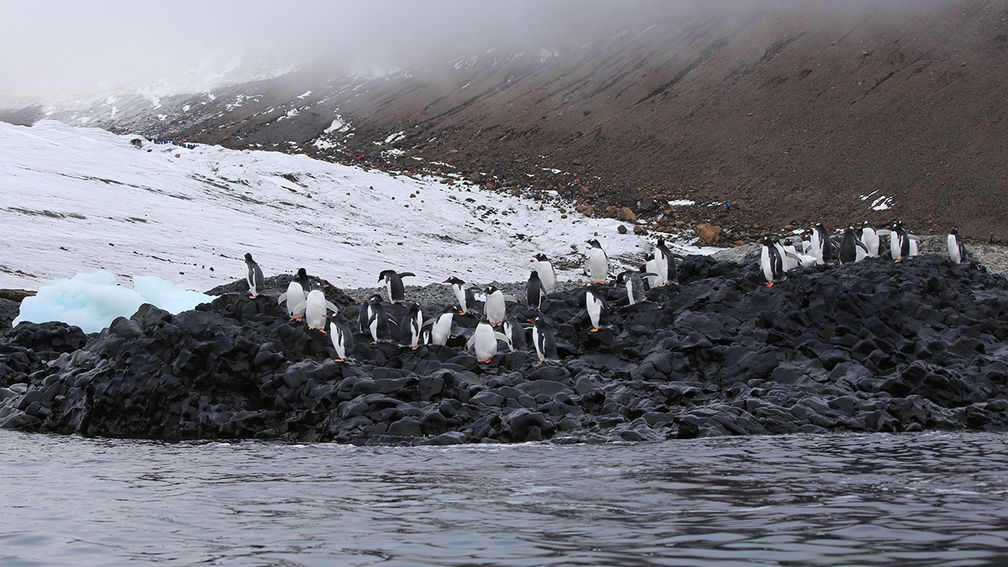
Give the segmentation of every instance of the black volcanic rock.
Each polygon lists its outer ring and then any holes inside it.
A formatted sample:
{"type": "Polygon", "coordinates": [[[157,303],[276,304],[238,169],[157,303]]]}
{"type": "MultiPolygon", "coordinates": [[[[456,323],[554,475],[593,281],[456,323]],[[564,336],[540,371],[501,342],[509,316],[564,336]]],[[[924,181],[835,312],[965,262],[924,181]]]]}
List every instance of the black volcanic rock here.
{"type": "MultiPolygon", "coordinates": [[[[472,354],[451,346],[422,346],[415,350],[357,334],[353,362],[336,362],[329,336],[287,319],[272,294],[250,299],[237,281],[233,291],[177,316],[145,304],[131,318],[119,318],[99,334],[86,335],[68,325],[22,323],[0,341],[0,426],[21,430],[174,440],[247,438],[364,443],[442,444],[487,441],[517,442],[543,439],[640,441],[679,437],[837,431],[917,431],[925,429],[1008,430],[1008,329],[999,323],[1008,313],[1008,281],[973,264],[953,266],[938,256],[922,256],[897,265],[877,258],[851,265],[794,271],[772,288],[762,286],[756,267],[690,256],[683,267],[680,285],[649,290],[647,303],[629,306],[618,287],[598,290],[612,306],[598,333],[589,333],[582,288],[554,293],[545,314],[554,324],[562,360],[559,364],[536,364],[533,352],[500,353],[488,364],[477,363],[472,354]]],[[[358,306],[346,298],[339,315],[355,322],[358,306]]],[[[509,305],[509,315],[524,321],[534,314],[522,305],[509,305]]],[[[471,334],[476,317],[458,317],[455,330],[471,334]]],[[[440,306],[427,305],[424,314],[440,313],[440,306]]],[[[331,287],[330,297],[346,297],[331,287]]],[[[280,278],[271,287],[286,287],[280,278]]]]}

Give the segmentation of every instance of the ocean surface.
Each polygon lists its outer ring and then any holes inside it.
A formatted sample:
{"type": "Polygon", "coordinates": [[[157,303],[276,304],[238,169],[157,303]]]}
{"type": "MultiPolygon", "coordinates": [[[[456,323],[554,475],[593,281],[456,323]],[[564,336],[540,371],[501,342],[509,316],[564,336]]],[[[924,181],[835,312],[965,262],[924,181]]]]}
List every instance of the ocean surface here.
{"type": "Polygon", "coordinates": [[[166,443],[23,434],[0,430],[0,565],[355,565],[628,565],[983,565],[1008,563],[1008,436],[999,434],[825,435],[724,438],[613,445],[520,444],[441,447],[358,447],[332,444],[230,443],[166,443]]]}

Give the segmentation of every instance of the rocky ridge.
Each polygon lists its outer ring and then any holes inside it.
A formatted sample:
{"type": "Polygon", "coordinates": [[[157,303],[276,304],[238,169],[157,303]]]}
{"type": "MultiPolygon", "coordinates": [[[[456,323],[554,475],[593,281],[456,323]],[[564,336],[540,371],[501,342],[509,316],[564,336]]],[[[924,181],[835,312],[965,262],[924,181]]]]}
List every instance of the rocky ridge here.
{"type": "MultiPolygon", "coordinates": [[[[553,293],[543,311],[555,325],[561,363],[537,365],[532,350],[497,354],[489,364],[481,364],[459,347],[476,323],[475,316],[458,316],[449,345],[411,349],[358,336],[353,362],[335,362],[329,337],[283,317],[273,297],[249,298],[238,281],[212,302],[175,316],[149,305],[92,336],[62,323],[20,324],[0,340],[0,426],[28,431],[154,439],[265,439],[399,444],[537,440],[578,441],[654,440],[672,437],[838,431],[1007,430],[1008,422],[1008,332],[1000,322],[1008,313],[1008,280],[973,263],[954,266],[938,255],[924,255],[897,265],[883,259],[797,270],[772,288],[765,288],[756,266],[690,255],[681,268],[679,285],[649,290],[647,302],[629,307],[618,287],[600,290],[612,306],[599,333],[590,332],[581,288],[553,293]]],[[[358,301],[331,287],[325,292],[348,319],[355,320],[358,301]]],[[[523,322],[533,312],[514,303],[508,314],[523,322]]],[[[277,294],[289,277],[270,278],[277,294]]]]}

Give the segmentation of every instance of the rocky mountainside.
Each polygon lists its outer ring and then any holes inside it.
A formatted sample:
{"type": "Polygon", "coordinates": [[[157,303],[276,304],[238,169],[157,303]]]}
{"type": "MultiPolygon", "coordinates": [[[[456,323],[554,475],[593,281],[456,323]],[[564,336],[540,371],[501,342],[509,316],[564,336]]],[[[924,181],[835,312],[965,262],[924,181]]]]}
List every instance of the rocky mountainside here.
{"type": "MultiPolygon", "coordinates": [[[[813,0],[790,0],[774,3],[726,3],[686,10],[676,3],[661,3],[628,18],[602,39],[567,40],[522,51],[489,50],[433,65],[351,75],[316,69],[191,96],[110,99],[88,110],[54,114],[67,121],[242,148],[274,149],[401,170],[452,173],[497,189],[554,191],[577,199],[595,214],[615,216],[622,206],[661,229],[688,229],[705,220],[728,229],[727,243],[819,219],[832,228],[867,219],[879,224],[898,216],[918,232],[942,232],[955,223],[968,238],[1005,240],[1008,230],[1005,166],[1008,119],[1002,86],[1008,82],[1008,5],[994,0],[965,0],[827,3],[813,0]]],[[[31,121],[44,113],[40,107],[3,115],[9,121],[31,121]]]]}

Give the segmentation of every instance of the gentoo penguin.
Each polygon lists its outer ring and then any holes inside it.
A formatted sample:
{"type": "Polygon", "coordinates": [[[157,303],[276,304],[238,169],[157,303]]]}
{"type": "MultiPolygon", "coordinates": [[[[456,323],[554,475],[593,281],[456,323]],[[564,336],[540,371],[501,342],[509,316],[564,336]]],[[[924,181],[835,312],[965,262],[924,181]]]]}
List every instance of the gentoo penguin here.
{"type": "Polygon", "coordinates": [[[907,229],[904,226],[903,229],[909,244],[909,257],[913,257],[919,255],[919,237],[913,234],[907,229]]]}
{"type": "Polygon", "coordinates": [[[445,345],[451,334],[454,313],[456,311],[455,306],[446,306],[443,311],[434,321],[430,330],[430,340],[431,344],[440,345],[445,345]]]}
{"type": "Polygon", "coordinates": [[[894,262],[898,263],[911,255],[910,238],[902,225],[902,221],[898,220],[894,220],[891,226],[890,239],[890,250],[894,262]]]}
{"type": "Polygon", "coordinates": [[[367,298],[364,298],[362,306],[360,308],[358,316],[358,329],[360,333],[365,334],[369,333],[370,303],[371,299],[376,299],[380,300],[382,296],[375,294],[367,298]]]}
{"type": "Polygon", "coordinates": [[[388,341],[392,340],[392,336],[389,317],[381,301],[380,296],[375,295],[370,298],[368,302],[368,329],[375,343],[382,341],[388,341]]]}
{"type": "Polygon", "coordinates": [[[397,273],[393,270],[383,270],[380,274],[378,280],[379,284],[384,281],[390,303],[401,303],[404,299],[404,288],[401,277],[415,276],[415,274],[408,272],[397,273]]]}
{"type": "Polygon", "coordinates": [[[585,293],[586,307],[592,326],[591,332],[598,332],[600,325],[600,319],[603,311],[608,311],[609,308],[598,291],[594,289],[588,288],[585,293]]]}
{"type": "Polygon", "coordinates": [[[286,302],[286,310],[291,319],[299,319],[304,312],[303,310],[307,296],[307,291],[310,287],[305,269],[300,267],[295,277],[289,284],[286,292],[282,293],[278,299],[278,305],[286,302]],[[298,306],[302,308],[298,312],[298,306]]]}
{"type": "Polygon", "coordinates": [[[871,257],[877,257],[879,253],[879,245],[880,241],[879,236],[876,231],[867,220],[861,223],[861,240],[867,250],[867,255],[871,257]]]}
{"type": "Polygon", "coordinates": [[[648,272],[643,273],[631,270],[627,270],[618,274],[616,279],[617,285],[621,284],[625,285],[628,299],[628,304],[633,305],[645,300],[645,293],[643,277],[650,277],[654,275],[648,272]]]}
{"type": "Polygon", "coordinates": [[[306,295],[312,287],[309,277],[306,272],[304,267],[298,269],[294,279],[300,284],[306,295]]]}
{"type": "Polygon", "coordinates": [[[260,267],[253,259],[251,253],[246,253],[244,258],[247,266],[247,273],[246,280],[248,285],[250,298],[254,298],[265,289],[265,283],[263,273],[260,267]]]}
{"type": "Polygon", "coordinates": [[[958,227],[953,227],[947,237],[947,247],[951,261],[955,264],[960,264],[966,256],[965,249],[958,235],[958,227]]]}
{"type": "Polygon", "coordinates": [[[646,276],[645,275],[648,289],[653,289],[661,285],[661,279],[659,275],[660,269],[655,255],[646,256],[642,272],[650,275],[646,276]]]}
{"type": "Polygon", "coordinates": [[[813,254],[817,259],[819,264],[824,264],[832,263],[833,257],[833,246],[827,231],[821,222],[817,222],[813,226],[812,232],[810,238],[813,254]]]}
{"type": "Polygon", "coordinates": [[[678,281],[676,262],[676,257],[667,246],[663,237],[658,237],[657,240],[654,253],[658,270],[660,285],[676,284],[678,281]]]}
{"type": "Polygon", "coordinates": [[[526,349],[525,330],[515,318],[508,318],[503,322],[502,327],[503,333],[507,339],[508,346],[511,352],[522,351],[526,349]]]}
{"type": "Polygon", "coordinates": [[[532,270],[529,277],[526,288],[526,299],[528,307],[537,311],[541,310],[542,300],[547,295],[547,290],[542,282],[537,270],[532,270]]]}
{"type": "Polygon", "coordinates": [[[533,344],[537,354],[539,363],[559,360],[552,327],[541,317],[536,317],[533,321],[532,336],[533,344]]]}
{"type": "Polygon", "coordinates": [[[604,283],[608,274],[609,260],[597,239],[586,241],[591,247],[588,253],[587,264],[587,270],[593,283],[604,283]]]}
{"type": "Polygon", "coordinates": [[[857,237],[856,232],[853,226],[849,226],[844,232],[840,244],[838,257],[841,264],[852,263],[858,260],[858,250],[861,250],[866,257],[868,251],[866,246],[857,237]]]}
{"type": "Polygon", "coordinates": [[[353,352],[354,346],[354,338],[349,326],[341,317],[333,317],[330,321],[330,337],[339,358],[335,361],[340,362],[349,359],[348,354],[353,352]]]}
{"type": "Polygon", "coordinates": [[[474,299],[471,289],[471,285],[456,277],[452,276],[443,282],[445,284],[450,284],[452,290],[458,302],[460,308],[458,312],[460,315],[464,315],[473,307],[474,299]]]}
{"type": "Polygon", "coordinates": [[[775,283],[784,279],[783,261],[772,237],[766,235],[761,241],[762,246],[761,257],[761,269],[766,280],[767,287],[772,287],[775,283]]]}
{"type": "Polygon", "coordinates": [[[403,317],[399,325],[399,329],[401,337],[401,343],[414,349],[418,347],[423,322],[421,304],[414,302],[409,307],[403,317]]]}
{"type": "Polygon", "coordinates": [[[489,363],[497,352],[498,348],[497,343],[497,339],[507,340],[503,334],[494,331],[490,323],[485,319],[481,319],[476,328],[473,334],[467,341],[466,346],[474,351],[477,360],[482,362],[489,363]]]}
{"type": "Polygon", "coordinates": [[[316,289],[310,291],[307,296],[303,308],[298,308],[303,310],[308,328],[320,330],[324,333],[327,310],[332,310],[335,314],[339,309],[331,302],[326,299],[323,291],[316,289]]]}
{"type": "Polygon", "coordinates": [[[492,326],[499,326],[505,318],[506,314],[506,307],[505,298],[502,291],[491,285],[485,289],[486,298],[485,305],[485,315],[492,326]]]}
{"type": "Polygon", "coordinates": [[[543,253],[538,253],[532,257],[537,260],[535,269],[538,274],[543,286],[548,294],[554,290],[557,281],[555,269],[551,261],[543,253]]]}
{"type": "Polygon", "coordinates": [[[813,256],[809,255],[804,252],[805,248],[801,239],[797,245],[781,243],[778,240],[775,244],[782,255],[783,268],[785,273],[800,266],[804,267],[817,264],[818,260],[813,256]],[[803,248],[799,252],[799,246],[803,248]]]}

